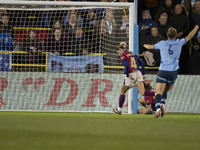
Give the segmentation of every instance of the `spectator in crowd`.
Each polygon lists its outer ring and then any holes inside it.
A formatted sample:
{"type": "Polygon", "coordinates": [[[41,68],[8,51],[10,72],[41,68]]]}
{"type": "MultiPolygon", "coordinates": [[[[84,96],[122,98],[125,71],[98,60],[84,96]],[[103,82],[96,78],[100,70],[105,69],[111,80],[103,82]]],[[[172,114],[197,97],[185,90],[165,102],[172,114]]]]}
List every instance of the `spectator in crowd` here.
{"type": "Polygon", "coordinates": [[[200,56],[200,30],[197,35],[197,37],[194,41],[193,39],[192,46],[192,50],[190,58],[190,74],[196,74],[200,75],[200,60],[199,62],[200,56]]]}
{"type": "Polygon", "coordinates": [[[184,4],[188,5],[189,2],[191,4],[189,4],[192,8],[193,7],[196,1],[197,0],[181,0],[180,4],[181,2],[181,5],[185,5],[184,4]],[[186,4],[186,3],[187,3],[188,4],[186,4]]]}
{"type": "Polygon", "coordinates": [[[5,9],[0,9],[0,17],[1,15],[2,14],[8,14],[7,10],[5,9]]]}
{"type": "Polygon", "coordinates": [[[156,26],[157,24],[157,22],[153,21],[150,13],[149,10],[145,10],[144,12],[143,10],[142,19],[139,23],[139,32],[145,32],[145,35],[149,35],[151,32],[151,28],[152,26],[156,26]]]}
{"type": "MultiPolygon", "coordinates": [[[[45,11],[43,12],[44,20],[43,25],[44,23],[44,27],[49,28],[54,28],[52,27],[56,19],[57,20],[63,20],[63,17],[65,13],[66,12],[62,10],[59,10],[55,11],[45,11]]],[[[44,6],[46,10],[47,9],[48,9],[52,7],[55,7],[55,6],[46,5],[44,6]]],[[[57,6],[57,7],[61,7],[62,6],[57,6]]],[[[47,1],[49,0],[45,0],[47,1]]]]}
{"type": "Polygon", "coordinates": [[[126,30],[126,27],[129,23],[129,16],[127,15],[123,15],[122,18],[122,22],[120,28],[120,30],[126,30]]]}
{"type": "MultiPolygon", "coordinates": [[[[114,9],[113,11],[114,17],[116,24],[122,24],[121,20],[122,22],[122,19],[121,19],[123,15],[128,15],[129,13],[129,9],[128,8],[124,8],[122,9],[114,9]]],[[[121,2],[125,3],[129,2],[126,0],[120,0],[116,2],[121,2]]]]}
{"type": "Polygon", "coordinates": [[[107,9],[105,15],[104,19],[102,19],[101,24],[101,28],[103,26],[107,28],[109,34],[114,34],[116,30],[117,26],[115,22],[113,11],[112,9],[107,9]]]}
{"type": "MultiPolygon", "coordinates": [[[[45,11],[43,12],[44,18],[44,27],[49,28],[49,27],[50,21],[49,23],[50,19],[50,16],[49,11],[45,11]]],[[[46,8],[50,8],[52,6],[46,5],[44,6],[45,10],[46,8]]],[[[43,1],[47,1],[49,0],[45,0],[43,1]]]]}
{"type": "Polygon", "coordinates": [[[66,25],[68,21],[71,14],[76,14],[77,12],[76,8],[75,10],[74,7],[70,7],[73,8],[66,12],[66,13],[63,19],[63,25],[66,25]]]}
{"type": "MultiPolygon", "coordinates": [[[[100,48],[102,52],[106,53],[106,55],[104,57],[104,64],[107,65],[114,65],[113,60],[114,59],[116,58],[113,58],[113,54],[115,54],[114,51],[116,43],[116,41],[115,43],[116,39],[114,35],[113,34],[109,34],[108,32],[108,28],[104,26],[102,26],[100,30],[100,35],[98,36],[99,40],[98,38],[99,44],[99,48],[100,48]]],[[[120,63],[119,60],[118,62],[120,63]]]]}
{"type": "Polygon", "coordinates": [[[184,10],[185,14],[185,15],[189,17],[192,12],[193,2],[193,0],[182,0],[181,3],[182,6],[184,10]]]}
{"type": "Polygon", "coordinates": [[[183,9],[181,5],[179,4],[178,3],[175,7],[175,14],[171,16],[170,20],[169,18],[169,23],[170,27],[172,27],[176,29],[178,33],[177,34],[177,38],[181,38],[185,36],[188,33],[190,26],[189,18],[186,16],[182,14],[183,9]]]}
{"type": "Polygon", "coordinates": [[[119,33],[121,35],[118,36],[118,34],[117,35],[117,37],[121,37],[120,38],[120,41],[122,41],[126,42],[127,48],[128,50],[129,48],[129,24],[127,24],[125,30],[123,30],[120,32],[119,33]]]}
{"type": "Polygon", "coordinates": [[[99,64],[87,64],[86,67],[86,73],[99,73],[100,72],[100,68],[99,64]]]}
{"type": "MultiPolygon", "coordinates": [[[[106,11],[106,8],[97,8],[96,11],[97,17],[98,15],[99,20],[103,19],[104,15],[106,11]]],[[[100,2],[108,2],[108,0],[100,0],[100,2]]]]}
{"type": "Polygon", "coordinates": [[[11,36],[14,43],[15,39],[15,32],[12,27],[9,23],[9,17],[7,13],[2,13],[0,16],[0,20],[3,24],[4,28],[3,32],[11,36]]]}
{"type": "Polygon", "coordinates": [[[32,53],[30,54],[30,58],[25,57],[26,61],[25,59],[25,63],[37,64],[42,62],[41,58],[43,58],[39,56],[42,56],[38,53],[42,52],[43,48],[42,49],[42,44],[38,38],[37,38],[35,30],[29,30],[28,33],[27,37],[23,40],[22,45],[22,50],[28,52],[32,53]]]}
{"type": "MultiPolygon", "coordinates": [[[[158,33],[158,28],[155,26],[154,25],[151,29],[151,34],[146,36],[145,37],[145,33],[143,32],[140,33],[140,36],[142,40],[140,44],[142,45],[146,43],[151,44],[155,44],[161,41],[161,40],[165,40],[165,38],[161,36],[159,32],[158,33]]],[[[156,51],[151,49],[145,49],[144,47],[144,52],[143,52],[146,64],[146,65],[151,66],[159,66],[160,64],[160,51],[156,51]]]]}
{"type": "Polygon", "coordinates": [[[128,15],[123,15],[122,18],[122,23],[118,26],[118,30],[119,30],[116,34],[116,36],[120,38],[120,41],[118,42],[122,41],[126,42],[127,46],[128,49],[129,41],[129,19],[128,15]]]}
{"type": "Polygon", "coordinates": [[[98,46],[99,41],[96,39],[98,39],[97,35],[98,37],[99,26],[99,22],[98,18],[96,14],[96,10],[95,9],[92,9],[88,10],[88,15],[87,13],[84,23],[85,21],[84,34],[84,39],[88,41],[89,44],[90,42],[90,48],[88,50],[93,53],[94,52],[100,53],[101,51],[97,48],[98,46]]]}
{"type": "Polygon", "coordinates": [[[160,16],[160,14],[164,13],[168,13],[167,14],[169,18],[174,14],[174,10],[175,4],[174,0],[164,0],[164,3],[161,4],[161,6],[157,11],[155,15],[154,20],[156,20],[157,21],[160,16]]]}
{"type": "Polygon", "coordinates": [[[94,9],[90,9],[88,12],[88,15],[87,13],[84,23],[85,21],[85,29],[86,29],[90,30],[95,28],[95,27],[98,23],[98,18],[97,17],[94,9]]]}
{"type": "Polygon", "coordinates": [[[200,0],[196,0],[195,4],[194,5],[192,13],[190,17],[191,27],[192,29],[197,23],[200,27],[200,0]]]}
{"type": "Polygon", "coordinates": [[[97,25],[99,24],[97,16],[95,12],[95,10],[91,9],[88,11],[88,15],[87,13],[84,23],[85,21],[85,28],[84,26],[85,33],[85,37],[86,35],[88,39],[91,40],[93,39],[96,33],[98,27],[97,25]]]}
{"type": "Polygon", "coordinates": [[[168,17],[167,13],[162,13],[164,14],[161,14],[158,20],[158,31],[161,35],[162,36],[167,39],[167,34],[166,34],[170,26],[169,27],[168,21],[168,17]]]}
{"type": "Polygon", "coordinates": [[[117,66],[121,65],[121,63],[119,57],[115,51],[116,47],[115,45],[120,42],[118,41],[120,38],[121,37],[117,37],[117,26],[116,26],[112,10],[107,9],[107,11],[103,20],[102,18],[100,31],[100,35],[97,37],[102,39],[97,40],[101,42],[98,44],[102,46],[100,47],[102,52],[106,53],[106,55],[104,57],[104,64],[106,65],[113,66],[117,66]]]}
{"type": "MultiPolygon", "coordinates": [[[[120,26],[119,25],[119,29],[117,30],[120,30],[116,33],[116,37],[118,37],[117,40],[119,42],[124,41],[126,43],[127,47],[128,50],[129,48],[129,23],[126,24],[126,25],[124,24],[120,26]],[[125,25],[125,27],[123,26],[125,25]],[[121,30],[120,28],[121,27],[121,30]]],[[[126,16],[125,14],[124,16],[126,16]]]]}
{"type": "Polygon", "coordinates": [[[56,29],[61,29],[62,31],[62,25],[60,20],[54,20],[51,25],[52,29],[50,30],[48,30],[47,35],[45,35],[51,37],[53,33],[55,30],[56,29]]]}
{"type": "Polygon", "coordinates": [[[53,28],[54,30],[57,29],[62,29],[61,21],[59,20],[55,20],[53,24],[52,30],[53,28]]]}
{"type": "Polygon", "coordinates": [[[66,38],[65,34],[62,34],[62,30],[60,29],[55,29],[51,35],[47,36],[44,40],[44,50],[47,52],[51,52],[55,54],[56,55],[64,55],[65,52],[67,52],[67,36],[66,38]]]}
{"type": "Polygon", "coordinates": [[[192,47],[194,51],[199,51],[200,53],[200,44],[199,46],[200,42],[200,30],[197,35],[197,37],[194,41],[193,39],[192,47]]]}
{"type": "Polygon", "coordinates": [[[71,13],[69,16],[69,21],[68,19],[66,25],[64,25],[65,31],[67,33],[71,35],[74,33],[76,27],[81,27],[82,29],[83,25],[81,19],[80,21],[80,17],[81,16],[77,15],[77,13],[71,13]]]}
{"type": "MultiPolygon", "coordinates": [[[[179,4],[178,3],[175,7],[175,14],[172,16],[171,17],[169,21],[169,25],[177,30],[177,33],[176,38],[181,38],[186,36],[187,35],[190,28],[190,22],[188,17],[182,14],[182,6],[179,4]]],[[[188,73],[189,73],[188,65],[190,65],[187,62],[189,58],[189,44],[187,44],[182,47],[182,50],[180,58],[180,63],[179,61],[180,68],[179,72],[183,74],[188,73]]]]}
{"type": "Polygon", "coordinates": [[[194,50],[199,51],[200,49],[199,50],[200,46],[199,43],[200,45],[200,30],[197,35],[197,37],[194,41],[193,39],[193,44],[192,45],[194,50]]]}
{"type": "MultiPolygon", "coordinates": [[[[80,10],[78,10],[73,7],[71,7],[73,8],[66,12],[68,13],[64,16],[63,21],[63,25],[66,26],[70,20],[70,19],[71,19],[73,20],[70,21],[76,22],[75,23],[79,26],[77,27],[81,27],[82,29],[83,25],[83,19],[80,12],[78,11],[80,10]],[[71,16],[72,15],[72,16],[74,18],[70,18],[72,17],[71,16]],[[73,16],[72,14],[74,14],[73,16]]],[[[85,16],[85,13],[84,14],[85,16]]]]}
{"type": "Polygon", "coordinates": [[[0,51],[12,51],[14,49],[12,37],[8,34],[3,31],[5,30],[4,27],[5,27],[3,23],[1,21],[0,23],[0,51]]]}
{"type": "Polygon", "coordinates": [[[139,4],[138,8],[139,7],[138,11],[139,15],[139,19],[143,18],[142,17],[141,13],[142,13],[143,10],[149,9],[149,10],[151,14],[151,15],[153,19],[157,10],[160,5],[161,0],[138,0],[138,6],[139,4]]]}
{"type": "MultiPolygon", "coordinates": [[[[86,55],[91,52],[91,48],[87,47],[89,46],[89,44],[87,40],[86,41],[84,37],[84,33],[82,29],[83,28],[77,27],[75,30],[75,34],[74,32],[73,36],[69,37],[68,44],[68,50],[69,50],[76,55],[86,55]]],[[[91,47],[91,44],[90,45],[91,47]]]]}

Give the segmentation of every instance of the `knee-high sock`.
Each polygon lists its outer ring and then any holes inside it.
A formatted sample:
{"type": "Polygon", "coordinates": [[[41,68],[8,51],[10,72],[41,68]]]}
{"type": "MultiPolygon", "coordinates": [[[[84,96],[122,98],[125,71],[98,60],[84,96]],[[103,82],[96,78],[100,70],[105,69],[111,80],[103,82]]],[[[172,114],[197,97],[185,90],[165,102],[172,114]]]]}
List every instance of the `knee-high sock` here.
{"type": "Polygon", "coordinates": [[[155,107],[156,105],[156,109],[159,109],[160,108],[161,100],[162,96],[159,94],[157,94],[155,98],[156,103],[155,107]]]}
{"type": "Polygon", "coordinates": [[[167,93],[168,92],[164,91],[162,96],[161,103],[162,104],[166,105],[165,104],[167,99],[167,93]]]}
{"type": "Polygon", "coordinates": [[[120,95],[119,100],[119,107],[122,108],[125,100],[125,95],[120,95]]]}

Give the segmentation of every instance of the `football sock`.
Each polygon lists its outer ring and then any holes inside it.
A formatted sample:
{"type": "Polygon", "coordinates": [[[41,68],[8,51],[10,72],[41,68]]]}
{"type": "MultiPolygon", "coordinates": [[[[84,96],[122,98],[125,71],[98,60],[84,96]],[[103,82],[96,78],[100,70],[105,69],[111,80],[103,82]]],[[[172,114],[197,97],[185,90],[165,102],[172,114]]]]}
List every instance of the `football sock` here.
{"type": "Polygon", "coordinates": [[[119,108],[122,108],[125,100],[125,95],[120,95],[119,100],[119,107],[118,109],[120,112],[119,108]]]}
{"type": "Polygon", "coordinates": [[[156,111],[156,112],[160,112],[161,110],[159,107],[156,111]]]}
{"type": "Polygon", "coordinates": [[[161,101],[162,96],[159,94],[157,94],[155,98],[156,104],[155,103],[156,109],[160,109],[161,101]]]}
{"type": "Polygon", "coordinates": [[[118,109],[119,113],[121,110],[121,108],[119,106],[118,109]]]}
{"type": "Polygon", "coordinates": [[[167,93],[168,92],[164,91],[162,96],[161,103],[161,104],[165,105],[167,98],[167,93]]]}

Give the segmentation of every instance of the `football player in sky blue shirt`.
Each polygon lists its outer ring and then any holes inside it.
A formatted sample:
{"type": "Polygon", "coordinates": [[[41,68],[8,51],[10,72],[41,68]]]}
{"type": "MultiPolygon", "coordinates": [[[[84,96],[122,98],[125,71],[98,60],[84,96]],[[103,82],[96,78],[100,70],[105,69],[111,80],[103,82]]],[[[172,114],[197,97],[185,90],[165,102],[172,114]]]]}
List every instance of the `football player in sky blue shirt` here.
{"type": "Polygon", "coordinates": [[[173,84],[174,84],[178,74],[179,64],[179,60],[182,48],[182,46],[188,42],[195,34],[198,31],[199,27],[197,24],[192,31],[184,38],[180,39],[176,39],[177,32],[175,28],[170,27],[167,32],[167,34],[168,40],[164,41],[160,41],[160,42],[154,45],[144,44],[143,46],[148,49],[158,49],[160,50],[161,62],[158,73],[157,72],[156,87],[156,99],[155,97],[156,103],[156,109],[155,118],[157,118],[160,116],[164,116],[164,108],[167,96],[167,91],[172,88],[173,84]]]}

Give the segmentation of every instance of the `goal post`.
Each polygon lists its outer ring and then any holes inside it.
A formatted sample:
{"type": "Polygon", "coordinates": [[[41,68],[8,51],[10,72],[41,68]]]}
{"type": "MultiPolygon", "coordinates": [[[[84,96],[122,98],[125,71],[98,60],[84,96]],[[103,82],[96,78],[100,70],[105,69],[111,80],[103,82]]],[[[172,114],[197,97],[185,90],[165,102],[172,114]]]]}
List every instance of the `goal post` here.
{"type": "MultiPolygon", "coordinates": [[[[12,72],[1,71],[1,84],[5,84],[2,88],[0,103],[3,104],[2,110],[24,110],[47,111],[58,111],[111,112],[113,107],[118,106],[118,100],[120,84],[123,77],[123,67],[116,53],[116,46],[125,39],[130,50],[138,54],[137,40],[138,36],[137,25],[137,7],[135,3],[119,3],[87,2],[74,2],[42,1],[0,0],[0,14],[7,15],[15,34],[14,38],[10,33],[5,33],[13,39],[13,49],[5,49],[12,53],[12,72]],[[38,41],[36,42],[37,50],[32,45],[28,36],[36,35],[38,41]],[[128,28],[128,32],[121,19],[123,15],[129,16],[128,28]],[[56,35],[62,34],[63,37],[58,40],[63,43],[56,47],[56,43],[53,38],[57,39],[56,35]],[[71,16],[76,21],[75,27],[67,26],[71,16]],[[95,19],[88,18],[89,12],[95,12],[95,19]],[[60,20],[61,24],[61,28],[56,28],[54,22],[60,20]],[[113,24],[107,24],[106,17],[111,18],[113,24]],[[75,16],[71,15],[73,10],[80,16],[75,16]],[[84,40],[80,37],[75,37],[84,34],[84,40]],[[86,26],[95,22],[95,26],[86,26]],[[107,27],[106,34],[103,33],[106,26],[107,27]],[[63,49],[58,52],[59,47],[63,49]],[[78,43],[75,39],[79,39],[78,43]],[[19,45],[14,45],[16,43],[19,45]]],[[[132,88],[128,93],[128,100],[126,108],[122,109],[130,114],[137,112],[137,92],[133,93],[132,88]]]]}

